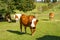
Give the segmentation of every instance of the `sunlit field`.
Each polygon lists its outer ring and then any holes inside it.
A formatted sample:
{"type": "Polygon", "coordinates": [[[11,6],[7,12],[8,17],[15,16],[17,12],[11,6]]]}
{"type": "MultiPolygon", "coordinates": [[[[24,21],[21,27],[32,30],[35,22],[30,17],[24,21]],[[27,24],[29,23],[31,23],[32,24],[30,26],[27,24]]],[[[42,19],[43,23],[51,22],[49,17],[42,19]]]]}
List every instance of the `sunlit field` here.
{"type": "MultiPolygon", "coordinates": [[[[36,3],[36,9],[33,10],[26,13],[26,15],[34,15],[36,16],[38,20],[39,20],[37,25],[36,26],[36,31],[34,36],[31,36],[31,33],[29,27],[27,29],[27,33],[25,35],[24,30],[24,26],[23,29],[23,33],[20,33],[20,26],[19,21],[15,23],[16,22],[7,23],[9,22],[0,22],[0,40],[60,40],[60,9],[56,7],[59,7],[57,6],[54,8],[50,9],[52,10],[48,10],[44,12],[41,12],[39,15],[37,8],[38,7],[41,5],[41,6],[46,5],[48,4],[42,3],[36,3]],[[49,20],[49,12],[54,12],[55,13],[54,16],[55,14],[54,19],[55,20],[51,21],[49,20]],[[36,14],[33,14],[33,12],[36,12],[36,14]],[[32,14],[30,14],[30,13],[31,13],[32,14]]],[[[12,13],[11,15],[13,16],[12,13]]]]}

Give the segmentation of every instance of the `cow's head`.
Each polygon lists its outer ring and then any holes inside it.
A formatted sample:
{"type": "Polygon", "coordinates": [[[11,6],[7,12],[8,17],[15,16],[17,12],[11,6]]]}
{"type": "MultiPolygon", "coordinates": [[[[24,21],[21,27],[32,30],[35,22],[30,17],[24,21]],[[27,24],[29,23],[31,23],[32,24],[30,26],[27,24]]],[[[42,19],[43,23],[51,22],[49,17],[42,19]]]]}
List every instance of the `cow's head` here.
{"type": "Polygon", "coordinates": [[[38,21],[36,18],[33,18],[31,23],[31,27],[36,27],[36,25],[38,21]]]}
{"type": "Polygon", "coordinates": [[[31,24],[31,31],[32,29],[31,33],[32,31],[32,36],[33,36],[36,29],[36,25],[38,21],[36,18],[33,18],[31,24]]]}

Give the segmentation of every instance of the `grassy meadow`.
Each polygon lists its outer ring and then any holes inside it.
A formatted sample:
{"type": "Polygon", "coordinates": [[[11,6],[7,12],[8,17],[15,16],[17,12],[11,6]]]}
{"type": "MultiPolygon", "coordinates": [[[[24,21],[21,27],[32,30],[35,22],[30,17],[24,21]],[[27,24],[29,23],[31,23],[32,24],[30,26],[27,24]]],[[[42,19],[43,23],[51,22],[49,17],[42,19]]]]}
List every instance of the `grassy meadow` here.
{"type": "MultiPolygon", "coordinates": [[[[43,3],[34,3],[36,4],[36,8],[34,10],[30,11],[29,11],[25,14],[29,15],[35,15],[39,21],[36,27],[36,31],[34,36],[31,36],[31,33],[29,27],[27,29],[27,33],[25,34],[26,33],[21,34],[20,31],[19,25],[20,27],[19,22],[13,23],[12,21],[11,23],[5,22],[0,22],[0,40],[60,40],[60,7],[59,9],[60,5],[59,7],[60,4],[49,10],[42,12],[37,9],[38,7],[43,6],[48,4],[46,3],[47,4],[43,3]],[[48,16],[50,15],[48,15],[50,12],[54,12],[55,13],[54,20],[52,21],[50,21],[48,16]],[[35,13],[36,14],[34,14],[34,13],[35,13]]],[[[24,26],[23,28],[23,33],[24,31],[24,26]]],[[[23,13],[22,11],[21,13],[23,13]]],[[[12,14],[12,16],[13,16],[13,15],[12,14]]]]}

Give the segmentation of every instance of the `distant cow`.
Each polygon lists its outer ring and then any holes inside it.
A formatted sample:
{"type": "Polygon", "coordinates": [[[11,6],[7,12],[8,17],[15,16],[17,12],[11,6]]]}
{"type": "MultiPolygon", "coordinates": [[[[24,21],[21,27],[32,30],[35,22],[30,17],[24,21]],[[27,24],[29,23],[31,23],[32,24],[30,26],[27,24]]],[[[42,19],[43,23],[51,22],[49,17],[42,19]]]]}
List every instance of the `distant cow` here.
{"type": "Polygon", "coordinates": [[[50,13],[49,14],[49,19],[52,20],[54,19],[54,13],[52,12],[50,13]]]}
{"type": "Polygon", "coordinates": [[[38,21],[35,16],[31,15],[28,16],[24,14],[23,13],[20,17],[20,29],[22,33],[22,25],[24,25],[25,31],[26,34],[26,29],[28,25],[31,31],[32,37],[36,29],[36,25],[38,21]]]}
{"type": "Polygon", "coordinates": [[[5,16],[5,20],[9,22],[11,22],[11,17],[10,13],[6,13],[5,16]]]}

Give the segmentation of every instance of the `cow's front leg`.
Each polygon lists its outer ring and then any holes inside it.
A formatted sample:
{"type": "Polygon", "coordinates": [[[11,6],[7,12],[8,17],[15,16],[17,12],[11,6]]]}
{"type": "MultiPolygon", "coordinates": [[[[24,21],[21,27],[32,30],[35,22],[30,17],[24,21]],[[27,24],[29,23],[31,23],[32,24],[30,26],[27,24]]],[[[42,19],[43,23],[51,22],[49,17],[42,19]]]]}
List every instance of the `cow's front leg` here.
{"type": "Polygon", "coordinates": [[[30,27],[31,34],[32,36],[32,27],[30,27]]]}
{"type": "Polygon", "coordinates": [[[22,23],[20,21],[20,30],[22,33],[22,23]]]}
{"type": "Polygon", "coordinates": [[[36,28],[34,27],[32,27],[30,28],[32,36],[34,36],[34,34],[36,30],[36,28]]]}
{"type": "Polygon", "coordinates": [[[32,30],[32,36],[34,36],[36,29],[34,27],[32,30]]]}

